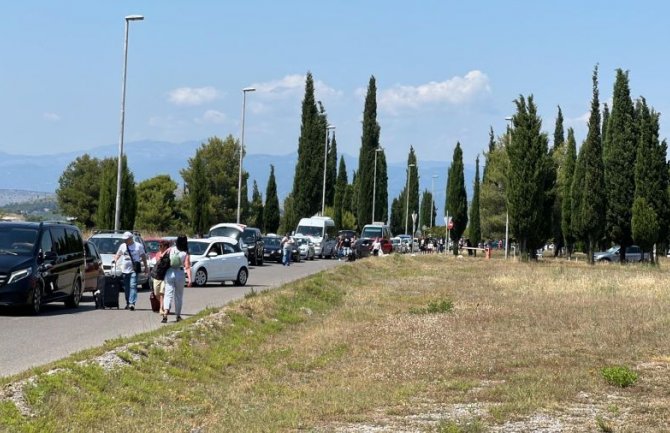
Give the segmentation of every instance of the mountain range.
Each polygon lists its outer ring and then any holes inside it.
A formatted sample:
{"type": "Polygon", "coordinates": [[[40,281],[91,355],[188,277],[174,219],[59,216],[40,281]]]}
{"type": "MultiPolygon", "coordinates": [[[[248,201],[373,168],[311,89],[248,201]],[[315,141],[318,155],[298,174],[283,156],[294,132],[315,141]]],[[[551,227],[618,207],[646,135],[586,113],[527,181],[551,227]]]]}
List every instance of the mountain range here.
{"type": "MultiPolygon", "coordinates": [[[[0,152],[0,172],[4,174],[0,179],[0,190],[20,190],[26,193],[27,198],[44,193],[53,193],[58,187],[59,178],[70,163],[85,153],[97,158],[117,157],[118,145],[97,146],[87,151],[67,152],[44,155],[17,155],[0,152]]],[[[194,155],[203,142],[193,141],[178,143],[144,140],[124,144],[124,152],[127,156],[129,166],[137,182],[162,174],[167,174],[181,185],[183,181],[179,172],[188,165],[188,159],[194,155]]],[[[243,161],[243,168],[251,174],[248,188],[251,193],[253,179],[257,182],[260,192],[264,196],[270,169],[270,164],[274,164],[278,195],[281,204],[293,187],[293,178],[298,152],[282,155],[248,154],[243,161]]],[[[444,200],[445,179],[448,163],[444,161],[418,161],[420,184],[420,190],[431,191],[433,174],[439,176],[435,180],[435,201],[439,224],[444,200]]],[[[388,162],[388,181],[389,203],[401,192],[406,182],[406,162],[388,162]]],[[[465,164],[465,179],[469,198],[471,198],[474,175],[474,166],[465,164]]],[[[358,158],[343,153],[350,181],[354,170],[358,168],[358,158]]]]}

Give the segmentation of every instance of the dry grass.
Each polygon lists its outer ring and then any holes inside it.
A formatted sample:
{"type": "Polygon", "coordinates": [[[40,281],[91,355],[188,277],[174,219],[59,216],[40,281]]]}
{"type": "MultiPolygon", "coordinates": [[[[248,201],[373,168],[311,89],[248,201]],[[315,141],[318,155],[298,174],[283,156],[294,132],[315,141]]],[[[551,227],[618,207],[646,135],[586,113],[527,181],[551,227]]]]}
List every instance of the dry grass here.
{"type": "Polygon", "coordinates": [[[144,359],[122,373],[87,372],[95,386],[69,377],[60,378],[58,387],[30,391],[27,400],[50,408],[36,412],[58,418],[52,404],[72,398],[73,390],[86,387],[89,399],[118,404],[112,415],[104,413],[98,425],[94,420],[38,418],[24,423],[14,416],[15,431],[30,431],[40,425],[43,431],[58,431],[58,425],[86,426],[71,431],[133,431],[238,432],[271,431],[361,432],[602,431],[631,432],[670,431],[670,294],[667,287],[668,271],[644,266],[596,266],[558,261],[525,264],[491,260],[429,256],[392,256],[347,264],[284,289],[248,298],[226,309],[226,321],[211,326],[187,324],[169,348],[145,349],[144,359]],[[626,365],[639,374],[639,381],[627,388],[610,387],[599,374],[603,366],[626,365]],[[452,301],[453,310],[430,314],[412,313],[443,301],[452,301]],[[98,387],[100,395],[87,389],[98,387]]]}

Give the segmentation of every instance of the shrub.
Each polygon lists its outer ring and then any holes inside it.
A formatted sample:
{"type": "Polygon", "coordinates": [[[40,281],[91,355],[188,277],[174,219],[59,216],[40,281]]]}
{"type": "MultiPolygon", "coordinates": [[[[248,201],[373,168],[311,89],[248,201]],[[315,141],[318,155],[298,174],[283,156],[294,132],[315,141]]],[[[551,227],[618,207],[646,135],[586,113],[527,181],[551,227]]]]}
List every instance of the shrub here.
{"type": "Polygon", "coordinates": [[[611,385],[616,386],[623,388],[630,386],[636,382],[638,378],[638,374],[624,366],[612,366],[610,367],[605,367],[601,369],[601,374],[606,381],[611,385]]]}

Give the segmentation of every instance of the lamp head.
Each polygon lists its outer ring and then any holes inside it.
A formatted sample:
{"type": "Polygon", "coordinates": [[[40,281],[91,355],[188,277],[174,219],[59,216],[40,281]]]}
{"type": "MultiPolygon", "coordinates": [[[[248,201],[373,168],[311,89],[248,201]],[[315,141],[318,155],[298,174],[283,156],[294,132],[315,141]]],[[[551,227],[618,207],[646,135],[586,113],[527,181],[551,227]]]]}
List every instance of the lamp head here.
{"type": "Polygon", "coordinates": [[[505,120],[508,121],[512,121],[513,119],[513,117],[512,116],[509,116],[505,117],[505,120]]]}
{"type": "Polygon", "coordinates": [[[246,93],[247,92],[252,92],[256,91],[256,88],[252,87],[247,87],[241,90],[246,93]]]}
{"type": "Polygon", "coordinates": [[[334,130],[336,127],[333,125],[328,125],[327,128],[327,130],[334,130]]]}
{"type": "Polygon", "coordinates": [[[127,21],[140,21],[144,20],[144,16],[140,15],[129,15],[125,17],[126,22],[127,21]]]}

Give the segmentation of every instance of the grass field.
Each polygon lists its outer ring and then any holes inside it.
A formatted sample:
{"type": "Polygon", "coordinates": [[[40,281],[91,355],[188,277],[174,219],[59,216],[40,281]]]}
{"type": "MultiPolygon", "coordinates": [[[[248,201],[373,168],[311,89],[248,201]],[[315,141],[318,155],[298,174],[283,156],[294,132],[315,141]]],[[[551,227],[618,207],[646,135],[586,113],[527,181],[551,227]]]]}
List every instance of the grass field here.
{"type": "Polygon", "coordinates": [[[108,342],[105,347],[80,354],[27,375],[4,382],[4,398],[0,399],[0,431],[19,432],[356,432],[658,432],[670,430],[670,299],[667,267],[601,265],[590,267],[582,263],[549,260],[531,264],[448,256],[387,256],[347,264],[274,291],[259,293],[223,309],[128,340],[108,342]]]}

